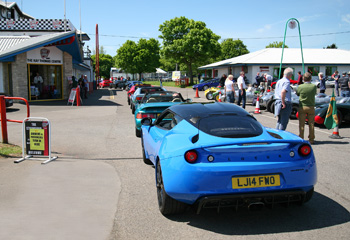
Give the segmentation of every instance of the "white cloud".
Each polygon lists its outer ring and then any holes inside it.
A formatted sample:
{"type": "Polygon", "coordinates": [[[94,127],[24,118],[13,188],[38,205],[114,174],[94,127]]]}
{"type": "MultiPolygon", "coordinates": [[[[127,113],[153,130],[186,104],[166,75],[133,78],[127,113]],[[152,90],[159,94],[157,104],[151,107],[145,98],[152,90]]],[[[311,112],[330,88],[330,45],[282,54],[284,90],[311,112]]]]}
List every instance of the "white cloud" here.
{"type": "Polygon", "coordinates": [[[259,33],[262,33],[271,29],[272,25],[270,24],[265,25],[264,27],[257,30],[259,33]]]}
{"type": "Polygon", "coordinates": [[[342,21],[346,22],[346,23],[350,24],[350,14],[346,14],[348,15],[343,15],[342,17],[342,21]]]}

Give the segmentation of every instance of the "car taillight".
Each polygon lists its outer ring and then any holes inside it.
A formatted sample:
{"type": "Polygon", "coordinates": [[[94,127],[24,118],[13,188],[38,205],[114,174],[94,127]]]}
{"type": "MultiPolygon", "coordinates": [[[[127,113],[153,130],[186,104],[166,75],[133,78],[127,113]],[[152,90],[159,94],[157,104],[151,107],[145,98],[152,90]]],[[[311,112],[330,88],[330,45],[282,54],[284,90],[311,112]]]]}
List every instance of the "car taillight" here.
{"type": "Polygon", "coordinates": [[[156,118],[156,114],[150,113],[138,113],[136,116],[137,119],[141,119],[149,117],[152,118],[156,118]]]}
{"type": "Polygon", "coordinates": [[[190,163],[194,163],[197,160],[198,156],[197,152],[194,150],[189,150],[191,151],[187,151],[185,154],[185,160],[190,163]]]}
{"type": "Polygon", "coordinates": [[[322,125],[324,122],[324,118],[320,117],[322,116],[316,115],[315,118],[315,123],[322,125]]]}
{"type": "Polygon", "coordinates": [[[143,98],[141,97],[136,97],[136,100],[139,101],[143,98]]]}
{"type": "Polygon", "coordinates": [[[298,151],[301,156],[307,156],[311,153],[311,149],[310,145],[306,144],[304,144],[300,146],[298,151]]]}

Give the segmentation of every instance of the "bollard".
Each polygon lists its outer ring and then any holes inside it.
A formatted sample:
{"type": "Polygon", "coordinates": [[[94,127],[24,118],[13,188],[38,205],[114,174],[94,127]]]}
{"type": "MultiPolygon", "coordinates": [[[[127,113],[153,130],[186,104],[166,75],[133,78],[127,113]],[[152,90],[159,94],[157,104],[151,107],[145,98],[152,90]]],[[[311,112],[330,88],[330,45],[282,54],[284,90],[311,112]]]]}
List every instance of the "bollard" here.
{"type": "Polygon", "coordinates": [[[5,97],[4,95],[0,95],[0,104],[1,118],[1,122],[2,138],[2,142],[7,144],[8,142],[7,124],[6,111],[6,106],[5,97]]]}
{"type": "Polygon", "coordinates": [[[80,97],[80,87],[77,87],[76,90],[77,106],[81,106],[80,97]]]}

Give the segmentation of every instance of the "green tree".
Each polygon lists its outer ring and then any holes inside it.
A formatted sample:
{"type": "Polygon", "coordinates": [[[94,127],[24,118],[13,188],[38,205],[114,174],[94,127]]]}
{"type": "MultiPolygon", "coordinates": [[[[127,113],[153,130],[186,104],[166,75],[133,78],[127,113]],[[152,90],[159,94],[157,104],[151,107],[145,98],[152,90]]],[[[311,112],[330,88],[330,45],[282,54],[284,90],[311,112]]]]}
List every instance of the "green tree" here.
{"type": "Polygon", "coordinates": [[[140,80],[142,73],[147,72],[155,72],[155,68],[160,66],[159,60],[160,58],[159,53],[160,49],[159,42],[152,38],[148,40],[140,39],[138,43],[129,40],[124,43],[122,47],[117,50],[116,62],[115,62],[118,67],[129,73],[133,74],[138,73],[140,80]]]}
{"type": "Polygon", "coordinates": [[[222,52],[220,61],[221,60],[228,59],[242,55],[249,53],[248,49],[247,49],[246,45],[244,45],[243,41],[239,39],[235,40],[231,39],[233,38],[227,38],[229,39],[225,39],[221,44],[221,52],[222,52]]]}
{"type": "MultiPolygon", "coordinates": [[[[283,46],[283,42],[282,41],[278,42],[276,41],[272,43],[270,43],[270,44],[265,47],[267,48],[282,48],[283,46]]],[[[288,48],[288,46],[286,45],[283,47],[288,48]]]]}
{"type": "MultiPolygon", "coordinates": [[[[110,70],[114,65],[113,57],[111,55],[107,54],[99,54],[99,66],[100,70],[99,71],[99,75],[105,79],[110,77],[110,70]]],[[[92,55],[91,58],[93,62],[93,69],[95,69],[96,63],[96,55],[92,55]]]]}
{"type": "Polygon", "coordinates": [[[207,28],[204,22],[191,20],[184,17],[179,17],[166,21],[160,25],[159,30],[163,35],[158,36],[163,39],[163,47],[161,53],[166,57],[179,64],[185,64],[190,77],[191,84],[193,84],[193,76],[192,71],[194,66],[197,66],[211,57],[216,57],[220,55],[220,45],[218,41],[220,37],[207,28]]]}
{"type": "Polygon", "coordinates": [[[332,44],[327,46],[326,49],[337,49],[338,48],[335,43],[332,44]]]}

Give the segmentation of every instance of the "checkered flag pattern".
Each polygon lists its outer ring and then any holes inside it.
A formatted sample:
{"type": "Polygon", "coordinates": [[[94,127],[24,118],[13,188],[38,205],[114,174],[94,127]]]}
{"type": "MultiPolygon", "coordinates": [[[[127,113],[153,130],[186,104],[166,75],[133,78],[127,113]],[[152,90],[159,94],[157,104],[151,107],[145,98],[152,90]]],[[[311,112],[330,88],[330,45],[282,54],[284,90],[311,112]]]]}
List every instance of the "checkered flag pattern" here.
{"type": "MultiPolygon", "coordinates": [[[[64,20],[60,19],[20,19],[16,20],[8,19],[1,19],[0,22],[0,31],[7,30],[31,30],[35,31],[42,30],[61,31],[65,30],[64,27],[64,20]]],[[[70,20],[66,20],[66,30],[71,32],[72,28],[72,27],[69,21],[70,20]]]]}

